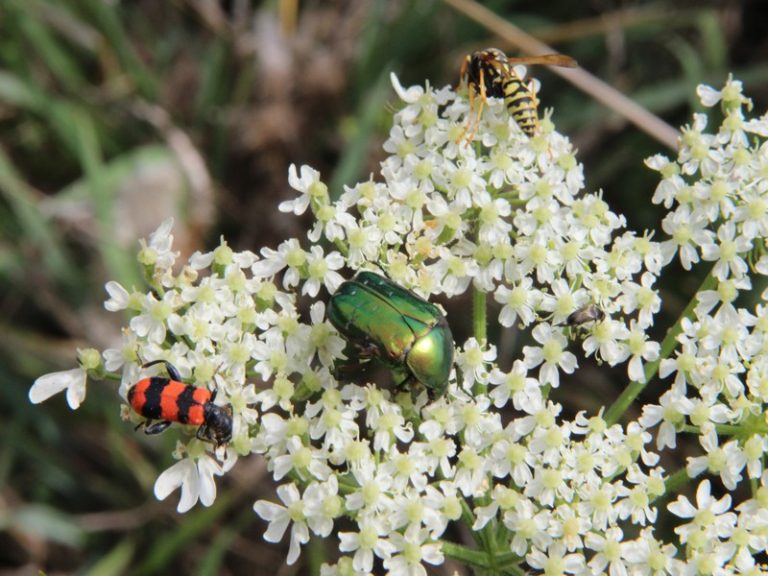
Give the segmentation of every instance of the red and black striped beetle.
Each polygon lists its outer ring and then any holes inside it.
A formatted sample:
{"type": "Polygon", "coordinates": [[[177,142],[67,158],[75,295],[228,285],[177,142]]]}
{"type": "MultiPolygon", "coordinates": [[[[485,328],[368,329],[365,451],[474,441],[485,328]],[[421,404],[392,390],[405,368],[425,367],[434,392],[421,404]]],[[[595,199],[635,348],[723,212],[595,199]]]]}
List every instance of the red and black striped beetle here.
{"type": "Polygon", "coordinates": [[[127,395],[128,401],[134,411],[148,419],[138,425],[135,429],[144,426],[146,434],[157,434],[165,430],[174,422],[198,427],[196,436],[199,440],[213,443],[216,448],[229,442],[232,436],[232,405],[220,406],[215,404],[216,391],[183,383],[177,370],[172,364],[164,360],[156,360],[143,365],[143,369],[161,363],[165,365],[169,377],[152,376],[142,379],[129,389],[127,395]],[[153,424],[151,420],[160,420],[153,424]]]}

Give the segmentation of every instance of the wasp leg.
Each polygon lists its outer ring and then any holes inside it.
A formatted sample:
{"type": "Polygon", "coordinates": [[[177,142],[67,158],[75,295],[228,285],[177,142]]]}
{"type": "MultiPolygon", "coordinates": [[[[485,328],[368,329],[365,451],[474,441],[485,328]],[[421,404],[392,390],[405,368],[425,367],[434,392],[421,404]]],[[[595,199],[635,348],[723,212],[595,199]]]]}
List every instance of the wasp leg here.
{"type": "Polygon", "coordinates": [[[466,135],[472,125],[472,116],[475,106],[475,92],[478,86],[473,83],[468,84],[469,96],[469,111],[467,117],[467,123],[456,141],[457,144],[465,139],[464,145],[470,144],[474,139],[479,127],[485,102],[487,98],[485,83],[485,77],[484,70],[480,68],[479,77],[479,97],[480,101],[477,112],[475,124],[474,128],[469,135],[465,138],[466,135]]]}
{"type": "Polygon", "coordinates": [[[455,141],[456,145],[463,141],[469,129],[472,123],[472,114],[474,110],[474,101],[475,89],[473,83],[469,83],[468,88],[469,112],[468,110],[466,124],[462,131],[455,141]]]}
{"type": "Polygon", "coordinates": [[[484,77],[484,72],[481,68],[480,73],[480,103],[478,109],[476,121],[474,129],[467,139],[465,144],[470,144],[474,139],[476,135],[480,125],[482,116],[483,109],[487,98],[484,77]]]}
{"type": "Polygon", "coordinates": [[[467,77],[467,70],[471,63],[471,56],[467,55],[463,61],[460,69],[459,82],[457,86],[457,90],[465,80],[467,77]]]}

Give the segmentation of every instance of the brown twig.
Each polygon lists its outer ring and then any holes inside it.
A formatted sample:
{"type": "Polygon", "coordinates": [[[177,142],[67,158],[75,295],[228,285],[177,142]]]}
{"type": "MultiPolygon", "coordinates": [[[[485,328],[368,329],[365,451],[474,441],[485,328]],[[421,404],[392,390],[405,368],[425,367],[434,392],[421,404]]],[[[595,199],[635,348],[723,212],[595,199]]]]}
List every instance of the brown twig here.
{"type": "MultiPolygon", "coordinates": [[[[676,149],[679,134],[677,130],[608,84],[581,68],[577,69],[552,68],[553,72],[559,75],[605,106],[619,114],[664,145],[672,149],[676,149]]],[[[513,24],[504,20],[491,11],[473,0],[443,0],[448,4],[527,54],[537,55],[555,52],[551,48],[513,24]]]]}

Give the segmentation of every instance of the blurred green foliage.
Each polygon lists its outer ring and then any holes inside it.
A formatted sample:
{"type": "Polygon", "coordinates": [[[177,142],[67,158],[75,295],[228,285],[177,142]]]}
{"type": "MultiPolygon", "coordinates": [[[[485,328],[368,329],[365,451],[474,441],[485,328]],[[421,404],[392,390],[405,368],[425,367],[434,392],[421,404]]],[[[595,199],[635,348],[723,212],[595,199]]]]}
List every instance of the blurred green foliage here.
{"type": "MultiPolygon", "coordinates": [[[[58,397],[39,407],[30,406],[25,393],[37,375],[73,366],[76,348],[91,343],[105,347],[118,336],[119,323],[101,308],[107,278],[138,287],[140,275],[133,256],[138,241],[168,216],[175,215],[182,249],[189,254],[223,233],[233,247],[256,250],[300,233],[302,224],[276,213],[276,202],[291,196],[285,180],[289,163],[308,163],[321,170],[333,191],[376,173],[395,97],[389,86],[389,71],[398,71],[404,83],[456,84],[460,60],[469,51],[493,44],[513,54],[515,50],[442,2],[417,0],[345,2],[174,1],[6,0],[0,4],[0,224],[0,416],[0,568],[93,574],[249,574],[278,569],[285,555],[279,547],[262,543],[262,526],[251,511],[251,502],[273,490],[262,465],[241,462],[212,508],[176,515],[173,502],[155,503],[151,488],[173,445],[172,434],[147,440],[122,422],[111,384],[91,385],[86,405],[73,414],[58,397]]],[[[697,82],[721,84],[730,70],[743,80],[759,111],[768,103],[768,42],[762,29],[759,2],[547,2],[498,0],[484,4],[499,15],[537,35],[675,126],[688,121],[697,82]]],[[[608,202],[637,229],[658,226],[658,215],[648,201],[656,182],[641,161],[662,146],[543,68],[532,71],[542,81],[542,107],[554,107],[554,121],[578,146],[589,189],[603,188],[608,202]]],[[[677,282],[665,297],[672,310],[696,287],[677,282]]],[[[300,559],[317,567],[318,548],[300,559]]]]}

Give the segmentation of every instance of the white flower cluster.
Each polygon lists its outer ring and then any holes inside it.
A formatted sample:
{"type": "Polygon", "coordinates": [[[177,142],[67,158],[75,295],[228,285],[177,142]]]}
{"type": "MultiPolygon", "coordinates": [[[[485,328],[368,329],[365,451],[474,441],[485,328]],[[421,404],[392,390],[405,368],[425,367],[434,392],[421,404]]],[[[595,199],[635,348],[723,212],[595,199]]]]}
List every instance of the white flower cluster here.
{"type": "Polygon", "coordinates": [[[752,275],[768,275],[766,240],[768,232],[768,115],[748,120],[747,116],[753,105],[742,93],[742,84],[729,78],[722,91],[700,85],[698,93],[704,107],[720,106],[722,121],[713,133],[707,132],[708,115],[695,113],[693,123],[684,129],[676,162],[660,155],[648,159],[647,165],[663,175],[652,200],[670,210],[661,224],[669,239],[661,243],[665,262],[677,256],[686,271],[701,260],[712,263],[708,278],[698,293],[689,314],[680,321],[676,352],[661,361],[659,374],[675,379],[656,405],[645,406],[640,422],[645,427],[660,425],[656,440],[659,450],[676,447],[678,433],[697,433],[703,455],[688,458],[686,472],[691,479],[705,474],[718,478],[727,491],[734,491],[746,477],[753,482],[753,497],[732,509],[730,495],[716,502],[710,495],[709,479],[700,483],[697,495],[698,510],[685,501],[669,507],[675,514],[692,521],[675,529],[686,548],[688,563],[706,567],[705,574],[759,573],[752,555],[765,550],[768,540],[768,473],[765,469],[765,455],[768,450],[768,424],[765,417],[768,398],[768,317],[764,303],[768,295],[766,290],[759,299],[752,292],[752,275]]]}
{"type": "MultiPolygon", "coordinates": [[[[215,499],[214,477],[226,473],[240,456],[255,453],[266,457],[281,502],[257,501],[254,511],[269,523],[264,538],[279,543],[290,529],[287,563],[294,563],[310,537],[336,537],[341,558],[322,574],[426,574],[425,564],[441,564],[447,556],[480,569],[549,574],[762,574],[753,556],[768,545],[768,475],[761,466],[768,428],[762,414],[768,384],[766,324],[759,305],[753,314],[733,306],[734,296],[750,287],[745,253],[766,233],[767,147],[749,143],[744,132],[764,135],[765,123],[737,120],[731,82],[721,95],[730,112],[720,134],[706,136],[701,118],[685,133],[679,161],[649,160],[665,176],[655,198],[677,208],[664,222],[671,241],[658,243],[628,231],[598,194],[584,194],[582,168],[569,141],[544,117],[540,134],[528,139],[497,99],[488,100],[473,146],[462,141],[470,109],[451,89],[405,88],[392,79],[404,106],[394,117],[380,183],[370,180],[348,188],[333,202],[317,170],[290,166],[289,183],[301,194],[279,208],[300,215],[310,208],[316,221],[305,243],[292,238],[271,251],[234,253],[224,242],[211,253],[195,255],[175,274],[170,221],[140,251],[152,290],[138,294],[109,282],[106,309],[133,313],[119,350],[81,351],[81,369],[40,377],[29,393],[35,403],[65,389],[73,408],[84,398],[86,376],[121,373],[121,396],[142,377],[141,364],[161,359],[176,366],[183,380],[218,390],[216,402],[233,406],[233,438],[226,449],[215,450],[197,438],[177,445],[177,463],[159,477],[154,490],[159,499],[181,486],[180,512],[215,499]],[[460,345],[446,395],[432,399],[418,383],[406,391],[342,379],[336,365],[352,350],[325,318],[325,299],[341,285],[343,270],[374,270],[427,298],[440,294],[449,300],[472,289],[475,303],[490,295],[501,305],[498,323],[530,330],[532,342],[507,372],[496,364],[496,348],[484,340],[484,330],[460,345]],[[577,356],[567,348],[571,339],[581,338],[583,353],[610,365],[625,364],[629,380],[642,385],[661,359],[662,376],[675,372],[675,381],[658,406],[647,407],[641,419],[625,427],[580,412],[570,421],[547,393],[577,368],[577,356]],[[731,497],[713,498],[709,479],[700,483],[695,506],[682,496],[668,510],[683,520],[675,542],[664,542],[653,531],[659,515],[653,501],[666,493],[669,474],[660,464],[649,429],[659,423],[658,450],[674,447],[676,433],[694,427],[708,456],[691,459],[687,472],[692,477],[706,472],[732,490],[747,471],[763,487],[732,511],[731,497]],[[676,359],[664,359],[647,333],[660,306],[655,280],[677,250],[685,266],[701,257],[714,262],[718,289],[701,293],[695,319],[684,322],[676,359]],[[446,529],[460,521],[473,531],[474,549],[451,542],[446,529]],[[307,312],[300,309],[301,295],[312,302],[307,312]],[[733,436],[720,447],[719,435],[733,436]]],[[[759,259],[757,269],[768,269],[768,258],[759,259]]]]}

